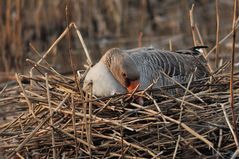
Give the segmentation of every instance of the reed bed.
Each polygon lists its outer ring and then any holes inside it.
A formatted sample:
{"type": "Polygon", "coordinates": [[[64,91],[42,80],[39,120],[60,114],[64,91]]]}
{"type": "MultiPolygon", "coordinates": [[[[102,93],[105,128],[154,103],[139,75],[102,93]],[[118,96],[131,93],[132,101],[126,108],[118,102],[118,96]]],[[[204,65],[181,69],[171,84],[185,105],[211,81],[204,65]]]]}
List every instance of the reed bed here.
{"type": "MultiPolygon", "coordinates": [[[[93,96],[91,92],[83,92],[81,87],[84,76],[80,78],[68,77],[58,73],[46,65],[37,64],[38,62],[31,61],[34,67],[41,74],[35,75],[22,75],[16,74],[17,84],[13,86],[7,86],[2,89],[0,93],[0,107],[4,109],[6,114],[13,110],[19,113],[18,117],[5,124],[1,125],[0,130],[0,148],[2,151],[2,155],[8,158],[15,157],[46,158],[188,158],[188,155],[209,158],[228,158],[237,152],[238,141],[233,127],[230,123],[232,119],[232,113],[230,107],[230,103],[229,74],[222,74],[222,70],[226,69],[229,64],[222,67],[209,78],[202,81],[197,81],[186,84],[164,87],[160,90],[151,90],[135,92],[131,94],[117,95],[109,97],[98,98],[93,96]],[[176,97],[170,95],[164,90],[173,89],[177,87],[183,87],[185,91],[184,95],[176,97]],[[139,96],[144,98],[144,106],[137,104],[137,99],[139,96]]],[[[238,91],[239,78],[237,73],[234,74],[234,113],[238,117],[239,100],[238,91]]],[[[84,73],[85,69],[80,72],[84,73]]]]}

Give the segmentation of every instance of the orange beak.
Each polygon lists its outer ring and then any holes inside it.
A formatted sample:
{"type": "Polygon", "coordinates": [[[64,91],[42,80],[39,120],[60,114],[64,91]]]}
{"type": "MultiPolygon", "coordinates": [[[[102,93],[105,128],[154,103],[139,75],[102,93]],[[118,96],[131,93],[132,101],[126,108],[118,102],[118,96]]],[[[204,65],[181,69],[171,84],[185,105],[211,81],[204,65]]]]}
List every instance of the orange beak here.
{"type": "Polygon", "coordinates": [[[136,81],[131,81],[129,86],[127,88],[128,92],[131,92],[135,90],[136,88],[137,86],[138,88],[139,82],[138,80],[134,80],[136,81]]]}

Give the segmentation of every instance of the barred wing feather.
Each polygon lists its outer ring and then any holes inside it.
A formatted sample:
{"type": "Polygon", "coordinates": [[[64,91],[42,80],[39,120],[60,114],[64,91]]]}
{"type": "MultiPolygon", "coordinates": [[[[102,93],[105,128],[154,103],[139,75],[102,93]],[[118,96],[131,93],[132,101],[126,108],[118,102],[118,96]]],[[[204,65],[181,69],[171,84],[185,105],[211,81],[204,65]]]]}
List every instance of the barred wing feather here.
{"type": "Polygon", "coordinates": [[[194,75],[194,79],[199,79],[205,77],[209,75],[209,71],[206,65],[206,61],[203,58],[201,54],[191,54],[192,50],[188,50],[184,50],[185,53],[179,52],[181,53],[163,50],[159,50],[154,48],[136,48],[138,49],[126,50],[124,51],[133,59],[137,66],[140,73],[140,83],[141,85],[140,89],[144,89],[151,84],[154,80],[158,80],[154,88],[158,88],[162,86],[165,86],[174,84],[172,81],[163,75],[162,71],[180,83],[188,82],[190,76],[195,70],[197,68],[194,75]]]}

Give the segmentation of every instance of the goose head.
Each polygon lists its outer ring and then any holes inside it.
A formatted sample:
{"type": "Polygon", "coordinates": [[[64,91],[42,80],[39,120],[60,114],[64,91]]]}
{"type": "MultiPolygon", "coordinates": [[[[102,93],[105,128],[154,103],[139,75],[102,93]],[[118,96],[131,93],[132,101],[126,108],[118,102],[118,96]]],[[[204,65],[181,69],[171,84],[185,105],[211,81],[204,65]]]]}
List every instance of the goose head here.
{"type": "Polygon", "coordinates": [[[94,95],[99,96],[108,96],[116,94],[122,94],[127,92],[125,88],[116,80],[110,71],[102,61],[99,61],[99,62],[89,69],[88,73],[86,75],[85,80],[84,78],[83,90],[86,91],[90,89],[91,89],[90,84],[91,82],[92,86],[92,90],[94,95]]]}
{"type": "Polygon", "coordinates": [[[128,92],[132,92],[136,87],[138,87],[140,79],[140,74],[135,63],[128,54],[124,52],[124,51],[117,48],[113,48],[113,49],[108,50],[102,58],[101,61],[103,61],[103,62],[110,71],[115,78],[122,86],[128,90],[128,92]]]}
{"type": "Polygon", "coordinates": [[[128,55],[121,50],[119,49],[113,48],[106,52],[105,54],[98,63],[91,68],[90,69],[85,78],[83,88],[85,90],[87,90],[90,82],[92,82],[93,86],[93,94],[97,95],[98,96],[107,96],[112,95],[116,93],[121,93],[132,92],[139,84],[140,74],[135,63],[134,62],[128,55]]]}

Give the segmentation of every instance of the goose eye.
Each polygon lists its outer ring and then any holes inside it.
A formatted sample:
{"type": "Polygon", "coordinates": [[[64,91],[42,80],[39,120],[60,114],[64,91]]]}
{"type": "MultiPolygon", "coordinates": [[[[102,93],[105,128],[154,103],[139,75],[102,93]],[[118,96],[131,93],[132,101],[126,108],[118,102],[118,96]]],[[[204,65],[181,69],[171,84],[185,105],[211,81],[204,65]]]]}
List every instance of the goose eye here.
{"type": "Polygon", "coordinates": [[[122,73],[123,77],[126,77],[126,73],[122,73]]]}

